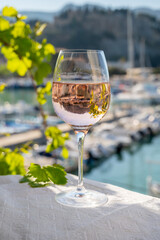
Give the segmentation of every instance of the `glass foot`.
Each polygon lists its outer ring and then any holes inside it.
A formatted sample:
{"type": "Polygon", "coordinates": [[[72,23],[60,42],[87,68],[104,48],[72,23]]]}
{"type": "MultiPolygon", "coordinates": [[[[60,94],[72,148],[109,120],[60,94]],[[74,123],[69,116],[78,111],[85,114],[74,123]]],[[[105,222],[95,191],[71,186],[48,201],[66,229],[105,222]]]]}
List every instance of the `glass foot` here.
{"type": "Polygon", "coordinates": [[[56,201],[61,204],[72,207],[83,208],[90,208],[99,206],[105,204],[108,200],[107,196],[103,193],[91,190],[86,190],[82,192],[78,191],[76,190],[78,189],[72,189],[72,190],[64,192],[62,192],[56,195],[56,201]]]}

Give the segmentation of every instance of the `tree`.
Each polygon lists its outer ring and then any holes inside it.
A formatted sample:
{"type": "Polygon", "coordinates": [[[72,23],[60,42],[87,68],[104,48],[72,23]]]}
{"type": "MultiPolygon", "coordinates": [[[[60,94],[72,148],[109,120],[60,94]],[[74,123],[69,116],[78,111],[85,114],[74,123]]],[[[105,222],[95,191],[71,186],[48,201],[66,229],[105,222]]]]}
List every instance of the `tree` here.
{"type": "MultiPolygon", "coordinates": [[[[47,147],[47,151],[49,152],[59,147],[62,147],[62,157],[67,158],[69,153],[65,147],[65,141],[69,138],[69,134],[64,134],[56,127],[47,127],[47,117],[43,110],[43,106],[46,102],[46,95],[51,95],[51,84],[49,81],[44,87],[40,86],[43,82],[44,78],[48,76],[52,71],[50,64],[51,59],[52,55],[56,53],[54,46],[48,42],[44,38],[40,44],[37,40],[36,42],[36,37],[40,36],[45,28],[47,24],[40,24],[38,21],[35,25],[33,29],[24,21],[27,17],[20,15],[16,9],[12,7],[4,7],[0,16],[0,50],[2,54],[3,54],[7,61],[7,69],[13,73],[16,73],[21,76],[25,76],[27,74],[32,80],[33,85],[35,92],[37,96],[37,100],[39,104],[40,113],[42,117],[43,121],[43,125],[46,136],[50,141],[47,147]]],[[[21,148],[16,148],[13,152],[11,149],[1,148],[0,151],[0,165],[3,167],[0,167],[0,174],[4,175],[9,174],[24,174],[23,156],[20,154],[24,151],[27,151],[28,145],[21,148]],[[12,166],[13,162],[17,164],[16,166],[12,166]]],[[[40,172],[45,171],[45,174],[43,176],[49,172],[55,175],[46,179],[51,180],[56,183],[63,184],[67,181],[64,180],[66,174],[63,168],[58,165],[48,170],[44,169],[40,172]],[[62,179],[56,182],[57,175],[52,173],[56,171],[59,175],[61,172],[62,179]]],[[[29,174],[26,175],[25,180],[31,181],[30,177],[33,176],[34,178],[34,182],[39,184],[39,179],[40,178],[35,177],[32,170],[34,165],[37,170],[41,169],[35,164],[31,164],[29,174]]],[[[3,91],[5,87],[5,83],[0,86],[0,91],[3,91]]],[[[40,180],[44,180],[42,177],[40,180]]]]}

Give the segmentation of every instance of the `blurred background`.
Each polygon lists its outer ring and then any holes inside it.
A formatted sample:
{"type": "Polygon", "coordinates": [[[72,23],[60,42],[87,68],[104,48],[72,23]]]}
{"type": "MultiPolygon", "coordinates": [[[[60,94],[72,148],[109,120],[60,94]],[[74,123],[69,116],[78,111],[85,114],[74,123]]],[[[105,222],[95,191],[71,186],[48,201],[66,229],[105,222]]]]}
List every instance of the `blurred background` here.
{"type": "MultiPolygon", "coordinates": [[[[149,1],[135,0],[134,2],[122,0],[116,1],[106,0],[93,1],[65,0],[55,1],[47,0],[43,1],[19,0],[12,1],[4,0],[0,4],[1,9],[5,6],[13,6],[29,18],[25,21],[33,27],[37,21],[48,24],[42,35],[38,37],[38,42],[45,38],[56,47],[56,53],[51,60],[52,72],[45,82],[52,82],[52,77],[57,56],[60,49],[102,49],[105,53],[109,69],[112,96],[111,107],[106,117],[99,123],[91,129],[86,139],[84,159],[85,177],[91,179],[109,183],[142,193],[160,197],[160,98],[160,2],[155,0],[149,1]]],[[[29,140],[34,142],[33,149],[30,153],[25,155],[25,167],[31,162],[43,164],[50,164],[54,161],[59,162],[65,166],[68,172],[76,173],[77,165],[77,151],[75,147],[75,138],[71,129],[55,116],[50,95],[47,100],[44,106],[45,112],[49,114],[47,121],[50,126],[58,126],[65,132],[71,131],[70,140],[66,142],[69,152],[69,157],[66,161],[61,157],[58,149],[51,154],[45,153],[45,147],[44,136],[40,134],[42,121],[31,79],[27,76],[21,77],[8,71],[6,67],[6,60],[0,54],[0,83],[6,83],[7,87],[0,94],[0,146],[13,148],[17,145],[29,140]],[[8,137],[3,135],[6,133],[12,134],[8,137]]]]}

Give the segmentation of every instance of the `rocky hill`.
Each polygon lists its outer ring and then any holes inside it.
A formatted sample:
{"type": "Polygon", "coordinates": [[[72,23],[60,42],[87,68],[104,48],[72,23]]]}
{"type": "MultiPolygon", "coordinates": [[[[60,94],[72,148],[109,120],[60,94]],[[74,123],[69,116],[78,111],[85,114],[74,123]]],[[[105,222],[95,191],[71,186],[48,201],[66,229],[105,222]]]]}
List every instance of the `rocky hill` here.
{"type": "MultiPolygon", "coordinates": [[[[108,60],[112,61],[116,61],[122,59],[128,59],[127,27],[127,21],[128,11],[125,9],[113,10],[107,9],[107,10],[100,7],[88,6],[72,9],[67,9],[63,11],[57,16],[54,19],[54,23],[49,23],[42,37],[45,37],[58,48],[83,49],[102,49],[104,50],[108,60]]],[[[133,37],[134,51],[135,65],[139,66],[140,60],[140,54],[143,41],[143,53],[145,57],[145,65],[154,67],[160,65],[160,21],[155,17],[145,14],[132,12],[131,15],[133,30],[133,37]]]]}
{"type": "MultiPolygon", "coordinates": [[[[122,60],[128,61],[128,20],[128,9],[107,9],[102,7],[91,5],[86,5],[79,7],[71,4],[64,7],[61,11],[52,13],[40,12],[30,12],[26,11],[21,13],[28,16],[27,21],[33,26],[36,21],[48,22],[47,28],[45,30],[43,35],[39,40],[45,37],[57,48],[84,49],[103,49],[106,55],[108,61],[117,61],[122,60]]],[[[160,10],[155,10],[147,8],[138,8],[131,11],[130,14],[130,19],[133,30],[132,32],[133,38],[134,58],[135,66],[141,66],[140,62],[143,62],[145,66],[154,67],[160,66],[160,10]],[[142,60],[142,53],[143,55],[143,61],[142,60]]]]}

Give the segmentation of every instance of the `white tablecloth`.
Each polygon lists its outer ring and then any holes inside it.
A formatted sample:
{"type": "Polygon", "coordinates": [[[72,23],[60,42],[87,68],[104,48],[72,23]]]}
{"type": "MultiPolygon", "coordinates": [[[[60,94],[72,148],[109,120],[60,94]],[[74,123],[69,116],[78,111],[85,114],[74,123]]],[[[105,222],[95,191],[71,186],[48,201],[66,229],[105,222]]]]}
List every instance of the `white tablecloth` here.
{"type": "MultiPolygon", "coordinates": [[[[18,181],[21,176],[0,176],[0,240],[84,240],[160,240],[160,199],[154,198],[129,191],[112,185],[85,180],[85,186],[91,189],[98,190],[107,194],[109,199],[108,203],[103,206],[95,208],[81,208],[79,209],[63,206],[55,202],[55,193],[68,188],[56,186],[54,187],[37,188],[33,189],[26,184],[19,184],[18,181]]],[[[69,185],[76,184],[76,177],[69,175],[69,185]]]]}

